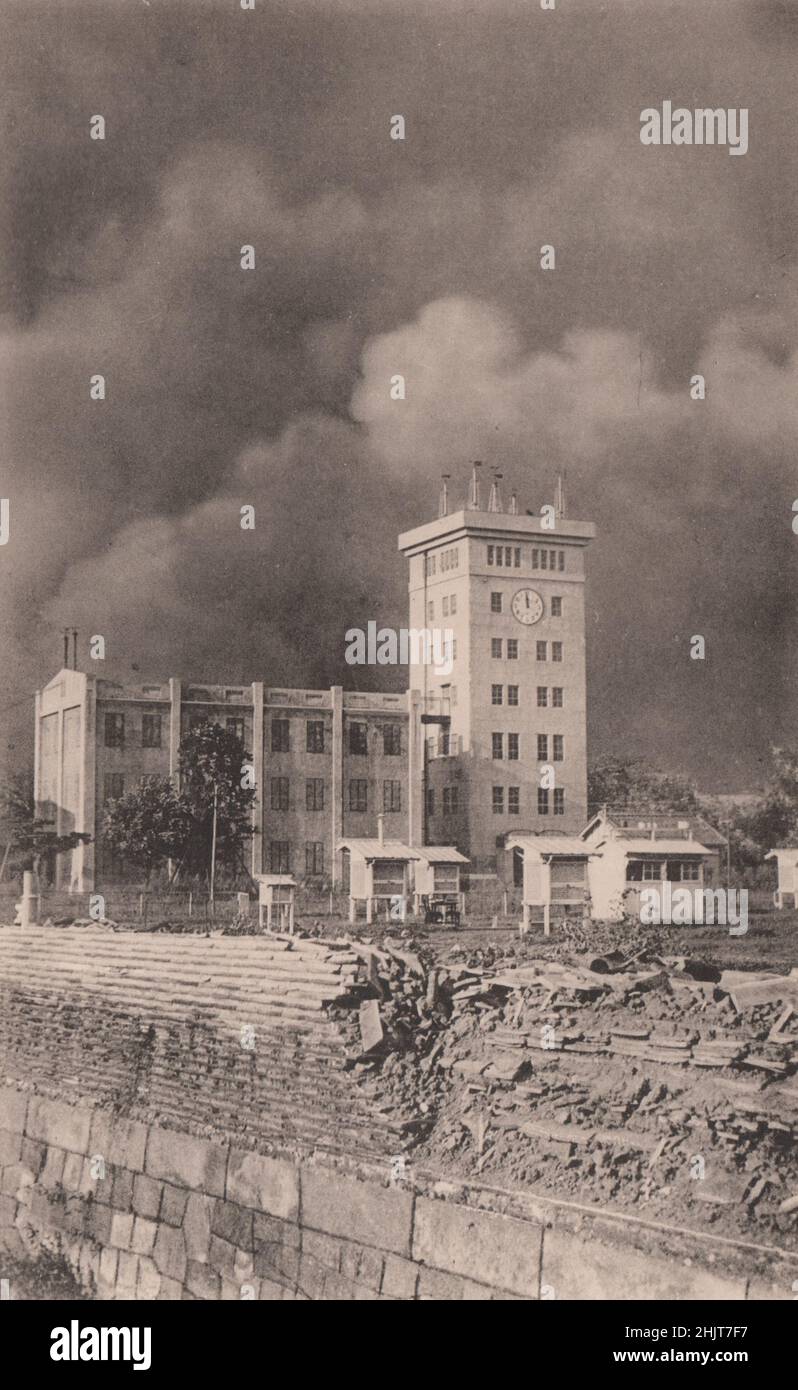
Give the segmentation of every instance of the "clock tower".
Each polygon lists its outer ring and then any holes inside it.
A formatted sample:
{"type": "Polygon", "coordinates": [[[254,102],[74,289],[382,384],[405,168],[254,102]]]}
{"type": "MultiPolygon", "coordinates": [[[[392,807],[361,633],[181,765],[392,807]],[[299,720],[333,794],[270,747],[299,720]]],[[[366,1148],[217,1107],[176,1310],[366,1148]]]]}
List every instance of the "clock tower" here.
{"type": "Polygon", "coordinates": [[[445,484],[438,519],[399,536],[399,549],[409,560],[409,625],[412,633],[427,629],[438,639],[430,662],[422,642],[411,642],[410,688],[422,721],[422,753],[412,765],[410,794],[422,808],[418,833],[420,843],[456,844],[471,859],[471,875],[492,874],[501,866],[504,837],[509,833],[551,834],[581,831],[587,819],[585,624],[585,551],[596,530],[591,523],[564,520],[562,503],[521,516],[514,501],[503,512],[496,479],[486,509],[482,508],[476,467],[467,508],[450,513],[445,484]],[[449,638],[451,661],[433,663],[445,636],[449,638]]]}

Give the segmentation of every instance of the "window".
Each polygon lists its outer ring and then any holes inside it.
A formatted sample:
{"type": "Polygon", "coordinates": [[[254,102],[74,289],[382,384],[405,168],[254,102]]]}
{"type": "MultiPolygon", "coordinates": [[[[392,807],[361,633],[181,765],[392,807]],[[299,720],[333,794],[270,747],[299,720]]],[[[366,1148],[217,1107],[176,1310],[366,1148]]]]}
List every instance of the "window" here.
{"type": "Polygon", "coordinates": [[[551,617],[562,617],[562,597],[554,596],[551,600],[551,617]]]}
{"type": "Polygon", "coordinates": [[[519,648],[517,639],[508,639],[507,644],[507,658],[511,660],[518,659],[518,652],[519,648]]]}
{"type": "Polygon", "coordinates": [[[564,757],[564,739],[562,735],[558,734],[553,734],[553,748],[552,761],[562,761],[564,757]]]}
{"type": "Polygon", "coordinates": [[[501,786],[493,786],[492,791],[492,807],[493,813],[499,814],[503,814],[504,810],[504,788],[501,786]]]}
{"type": "Polygon", "coordinates": [[[275,777],[270,779],[270,804],[272,810],[276,810],[285,811],[289,810],[289,779],[286,777],[275,777]]]}
{"type": "Polygon", "coordinates": [[[548,758],[548,736],[545,734],[537,734],[537,760],[546,762],[548,758]]]}
{"type": "Polygon", "coordinates": [[[519,760],[519,735],[516,733],[508,733],[508,747],[507,754],[508,760],[519,760]]]}
{"type": "Polygon", "coordinates": [[[491,638],[491,657],[497,659],[501,659],[503,654],[503,642],[501,638],[491,638]]]}
{"type": "Polygon", "coordinates": [[[363,812],[367,811],[367,803],[368,783],[366,779],[351,779],[349,785],[349,807],[350,811],[363,812]]]}
{"type": "Polygon", "coordinates": [[[540,708],[546,708],[548,704],[548,691],[546,687],[537,687],[537,706],[540,708]]]}
{"type": "Polygon", "coordinates": [[[313,753],[323,753],[325,746],[325,726],[323,720],[308,720],[306,723],[306,751],[313,753]]]}
{"type": "Polygon", "coordinates": [[[450,614],[455,615],[457,611],[457,594],[450,595],[450,614]]]}
{"type": "Polygon", "coordinates": [[[429,601],[427,605],[427,618],[428,622],[434,621],[434,601],[429,601]]]}
{"type": "Polygon", "coordinates": [[[552,642],[552,662],[562,662],[563,656],[563,646],[562,642],[556,642],[552,642]]]}
{"type": "Polygon", "coordinates": [[[700,877],[700,865],[696,862],[684,862],[681,866],[681,875],[682,881],[699,881],[700,877]]]}
{"type": "Polygon", "coordinates": [[[514,567],[520,568],[521,564],[521,547],[514,547],[514,567]]]}
{"type": "Polygon", "coordinates": [[[349,726],[349,752],[353,755],[366,755],[368,751],[367,732],[367,724],[362,722],[352,722],[349,726]]]}
{"type": "Polygon", "coordinates": [[[502,613],[503,609],[503,596],[501,592],[491,592],[491,612],[496,613],[502,613]]]}
{"type": "Polygon", "coordinates": [[[242,743],[244,740],[244,732],[245,726],[243,717],[226,717],[226,730],[242,743]]]}
{"type": "Polygon", "coordinates": [[[272,752],[286,752],[290,751],[290,720],[282,718],[271,720],[271,748],[272,752]]]}
{"type": "Polygon", "coordinates": [[[401,755],[401,727],[397,724],[385,724],[382,729],[383,743],[383,754],[389,756],[397,756],[401,755]]]}
{"type": "Polygon", "coordinates": [[[564,815],[565,809],[564,799],[565,794],[563,789],[554,789],[553,810],[555,816],[560,815],[564,815]]]}
{"type": "Polygon", "coordinates": [[[448,816],[457,814],[459,807],[459,789],[457,786],[443,787],[443,815],[448,816]]]}
{"type": "Polygon", "coordinates": [[[539,815],[549,815],[549,794],[548,789],[538,788],[537,795],[537,807],[539,815]]]}
{"type": "Polygon", "coordinates": [[[495,731],[492,735],[492,759],[503,759],[503,734],[495,731]]]}
{"type": "Polygon", "coordinates": [[[161,748],[162,730],[161,715],[157,713],[144,713],[142,721],[142,748],[161,748]]]}
{"type": "Polygon", "coordinates": [[[544,641],[536,641],[536,660],[544,662],[547,660],[547,643],[544,641]]]}
{"type": "Polygon", "coordinates": [[[666,877],[670,882],[689,881],[699,881],[701,876],[698,862],[676,861],[667,861],[666,877]]]}
{"type": "Polygon", "coordinates": [[[284,874],[291,872],[291,849],[290,842],[284,841],[271,841],[269,849],[270,872],[284,874]]]}
{"type": "Polygon", "coordinates": [[[540,551],[540,568],[544,570],[548,569],[548,553],[545,549],[540,551]]]}
{"type": "Polygon", "coordinates": [[[426,556],[426,574],[430,576],[434,575],[436,571],[436,557],[434,554],[426,556]]]}
{"type": "Polygon", "coordinates": [[[122,798],[124,794],[124,775],[117,773],[107,773],[104,777],[104,795],[106,800],[122,798]]]}
{"type": "Polygon", "coordinates": [[[323,778],[308,778],[306,781],[306,809],[310,811],[322,811],[324,808],[324,796],[325,784],[323,778]]]}
{"type": "Polygon", "coordinates": [[[492,567],[494,563],[494,545],[487,545],[487,564],[492,567]]]}
{"type": "Polygon", "coordinates": [[[401,811],[401,781],[397,780],[385,780],[383,784],[383,810],[386,812],[397,812],[401,811]]]}
{"type": "Polygon", "coordinates": [[[306,842],[305,849],[305,870],[306,876],[322,875],[324,871],[324,849],[323,842],[306,842]]]}
{"type": "Polygon", "coordinates": [[[512,786],[508,788],[508,814],[519,814],[520,810],[520,788],[516,786],[512,786]]]}
{"type": "Polygon", "coordinates": [[[558,555],[558,569],[561,573],[565,568],[565,555],[564,551],[560,551],[558,555]]]}
{"type": "Polygon", "coordinates": [[[644,861],[642,865],[642,877],[643,881],[659,881],[661,877],[661,866],[659,862],[644,861]]]}
{"type": "Polygon", "coordinates": [[[435,815],[435,796],[433,788],[427,788],[427,815],[431,817],[435,815]]]}
{"type": "Polygon", "coordinates": [[[449,600],[448,596],[444,596],[442,600],[442,616],[445,617],[449,615],[449,600]]]}
{"type": "Polygon", "coordinates": [[[503,686],[500,684],[495,684],[491,686],[491,701],[492,705],[503,705],[503,686]]]}
{"type": "Polygon", "coordinates": [[[104,741],[106,747],[123,748],[125,739],[125,715],[120,713],[106,713],[104,723],[104,741]]]}
{"type": "Polygon", "coordinates": [[[504,562],[503,557],[504,554],[503,547],[497,545],[496,549],[495,560],[496,565],[502,567],[504,562]]]}
{"type": "Polygon", "coordinates": [[[552,691],[553,698],[552,701],[553,707],[558,708],[563,708],[563,688],[559,687],[554,687],[552,691]]]}
{"type": "Polygon", "coordinates": [[[519,689],[518,685],[508,685],[507,690],[508,699],[507,700],[508,705],[513,706],[518,706],[519,702],[519,689]]]}
{"type": "Polygon", "coordinates": [[[539,550],[536,548],[532,548],[532,555],[531,564],[533,569],[537,569],[539,566],[539,550]]]}

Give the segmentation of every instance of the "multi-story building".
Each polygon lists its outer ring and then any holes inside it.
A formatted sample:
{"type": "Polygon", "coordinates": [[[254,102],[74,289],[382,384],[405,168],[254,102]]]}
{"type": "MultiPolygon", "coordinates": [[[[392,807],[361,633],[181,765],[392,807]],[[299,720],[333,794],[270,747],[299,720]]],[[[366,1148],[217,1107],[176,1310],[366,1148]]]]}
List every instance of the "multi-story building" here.
{"type": "Polygon", "coordinates": [[[438,519],[399,537],[399,548],[409,559],[410,630],[450,630],[451,645],[444,663],[423,660],[423,643],[411,643],[409,691],[404,694],[290,689],[255,684],[199,686],[172,679],[123,685],[67,667],[36,695],[35,794],[40,813],[60,831],[87,831],[93,841],[60,858],[55,870],[57,885],[84,891],[136,873],[114,861],[102,839],[103,806],[153,776],[178,777],[179,740],[195,722],[208,719],[238,733],[253,764],[256,793],[251,872],[291,872],[314,883],[340,881],[339,841],[378,832],[409,844],[453,844],[471,859],[472,872],[491,874],[499,867],[506,834],[578,831],[586,820],[586,712],[584,627],[584,550],[595,530],[588,524],[534,516],[502,511],[494,488],[488,510],[481,510],[476,483],[468,507],[449,515],[445,500],[438,519]]]}

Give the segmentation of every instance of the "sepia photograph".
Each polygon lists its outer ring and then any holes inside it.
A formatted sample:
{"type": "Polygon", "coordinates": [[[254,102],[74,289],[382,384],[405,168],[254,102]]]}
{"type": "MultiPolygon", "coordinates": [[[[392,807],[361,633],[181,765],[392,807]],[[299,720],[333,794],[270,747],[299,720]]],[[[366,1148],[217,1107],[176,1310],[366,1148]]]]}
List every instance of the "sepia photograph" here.
{"type": "MultiPolygon", "coordinates": [[[[34,1339],[45,1375],[70,1362],[164,1371],[170,1302],[531,1301],[557,1339],[595,1326],[592,1364],[729,1362],[762,1369],[754,1323],[798,1298],[798,470],[798,4],[793,0],[2,0],[3,446],[0,462],[0,1299],[41,1320],[34,1339]]],[[[215,1307],[207,1324],[261,1339],[252,1315],[215,1307]]]]}

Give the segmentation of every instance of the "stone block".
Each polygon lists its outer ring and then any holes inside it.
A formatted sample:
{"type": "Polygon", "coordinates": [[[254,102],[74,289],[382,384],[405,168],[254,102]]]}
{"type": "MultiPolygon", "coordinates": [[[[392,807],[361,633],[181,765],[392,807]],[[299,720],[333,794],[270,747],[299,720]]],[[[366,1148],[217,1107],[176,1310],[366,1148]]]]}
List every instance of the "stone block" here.
{"type": "Polygon", "coordinates": [[[21,1133],[8,1130],[0,1130],[0,1168],[7,1165],[16,1163],[22,1158],[23,1137],[21,1133]]]}
{"type": "Polygon", "coordinates": [[[117,1276],[115,1292],[118,1299],[133,1300],[136,1296],[138,1259],[136,1255],[119,1250],[117,1276]]]}
{"type": "Polygon", "coordinates": [[[59,1148],[85,1155],[88,1151],[92,1111],[84,1107],[79,1107],[38,1096],[31,1096],[26,1123],[26,1132],[29,1137],[59,1148]]]}
{"type": "Polygon", "coordinates": [[[207,1262],[209,1253],[211,1234],[211,1223],[215,1199],[199,1194],[191,1193],[188,1197],[182,1230],[184,1235],[188,1258],[195,1262],[207,1262]]]}
{"type": "Polygon", "coordinates": [[[226,1151],[214,1143],[180,1132],[151,1127],[145,1158],[145,1172],[150,1176],[213,1196],[223,1197],[225,1193],[226,1151]]]}
{"type": "Polygon", "coordinates": [[[147,1300],[153,1300],[157,1299],[161,1284],[161,1275],[152,1259],[146,1256],[139,1257],[137,1289],[136,1298],[147,1300]]]}
{"type": "Polygon", "coordinates": [[[113,1173],[113,1180],[111,1200],[111,1204],[115,1209],[129,1213],[132,1209],[134,1173],[125,1168],[115,1167],[113,1173]]]}
{"type": "Polygon", "coordinates": [[[390,1297],[397,1299],[411,1300],[415,1298],[418,1279],[418,1266],[411,1261],[397,1256],[389,1255],[385,1257],[381,1291],[390,1297]]]}
{"type": "Polygon", "coordinates": [[[292,1162],[234,1149],[230,1154],[228,1168],[226,1194],[229,1200],[265,1213],[287,1220],[295,1220],[298,1214],[299,1192],[298,1168],[292,1162]]]}
{"type": "Polygon", "coordinates": [[[161,1220],[172,1226],[180,1227],[183,1222],[189,1194],[186,1189],[165,1184],[163,1188],[160,1213],[161,1220]]]}
{"type": "Polygon", "coordinates": [[[659,1301],[732,1300],[745,1298],[745,1278],[727,1278],[694,1264],[688,1267],[678,1260],[667,1260],[626,1247],[605,1245],[586,1236],[553,1229],[545,1231],[541,1281],[552,1288],[558,1300],[655,1300],[659,1301]]]}
{"type": "Polygon", "coordinates": [[[139,1255],[150,1255],[153,1249],[158,1229],[157,1222],[136,1215],[134,1220],[131,1249],[139,1255]]]}
{"type": "Polygon", "coordinates": [[[164,1277],[182,1282],[185,1272],[187,1261],[185,1242],[181,1231],[173,1227],[161,1224],[158,1229],[153,1251],[153,1258],[160,1272],[164,1277]]]}
{"type": "Polygon", "coordinates": [[[132,1213],[113,1212],[111,1219],[110,1243],[119,1249],[130,1250],[132,1241],[133,1224],[134,1220],[132,1213]]]}
{"type": "Polygon", "coordinates": [[[205,1264],[189,1260],[186,1268],[185,1287],[198,1298],[206,1300],[219,1300],[221,1288],[221,1277],[205,1264]]]}
{"type": "Polygon", "coordinates": [[[415,1212],[412,1253],[414,1259],[435,1269],[467,1278],[475,1271],[479,1271],[481,1281],[496,1289],[505,1289],[529,1298],[537,1298],[543,1228],[535,1224],[448,1202],[419,1197],[415,1212]]]}
{"type": "Polygon", "coordinates": [[[61,1185],[66,1155],[64,1150],[55,1146],[48,1146],[45,1163],[39,1180],[41,1185],[48,1189],[53,1189],[61,1185]]]}
{"type": "Polygon", "coordinates": [[[211,1229],[213,1234],[247,1251],[253,1251],[253,1215],[252,1211],[233,1202],[217,1200],[214,1210],[211,1229]]]}
{"type": "Polygon", "coordinates": [[[413,1206],[413,1194],[396,1188],[382,1187],[342,1176],[327,1168],[304,1165],[302,1169],[302,1226],[404,1256],[410,1254],[413,1206]]]}
{"type": "Polygon", "coordinates": [[[0,1124],[6,1130],[21,1134],[25,1132],[26,1114],[30,1097],[28,1093],[11,1086],[1,1086],[0,1091],[0,1124]]]}
{"type": "Polygon", "coordinates": [[[491,1289],[468,1279],[422,1266],[419,1271],[417,1291],[417,1299],[424,1301],[453,1301],[457,1300],[478,1301],[491,1301],[491,1289]]]}
{"type": "Polygon", "coordinates": [[[155,1180],[140,1174],[136,1174],[134,1179],[133,1188],[132,1207],[135,1214],[151,1219],[157,1219],[160,1209],[162,1185],[155,1180]]]}

